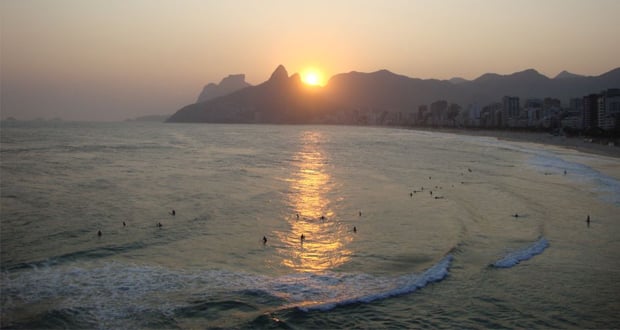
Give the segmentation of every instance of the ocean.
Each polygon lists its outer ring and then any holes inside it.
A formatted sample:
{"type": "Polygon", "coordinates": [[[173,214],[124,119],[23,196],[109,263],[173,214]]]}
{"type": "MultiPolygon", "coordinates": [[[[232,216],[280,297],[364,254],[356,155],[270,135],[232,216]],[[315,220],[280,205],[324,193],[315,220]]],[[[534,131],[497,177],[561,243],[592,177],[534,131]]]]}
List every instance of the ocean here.
{"type": "Polygon", "coordinates": [[[1,328],[135,329],[140,328],[191,329],[222,328],[342,329],[347,328],[620,328],[620,159],[554,147],[443,133],[371,127],[121,123],[3,122],[1,128],[0,169],[1,328]]]}

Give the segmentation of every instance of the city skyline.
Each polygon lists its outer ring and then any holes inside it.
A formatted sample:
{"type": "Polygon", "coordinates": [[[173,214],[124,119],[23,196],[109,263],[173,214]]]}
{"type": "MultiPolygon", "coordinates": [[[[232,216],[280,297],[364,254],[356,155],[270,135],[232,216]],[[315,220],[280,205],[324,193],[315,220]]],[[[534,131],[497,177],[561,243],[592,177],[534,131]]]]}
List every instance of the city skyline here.
{"type": "Polygon", "coordinates": [[[476,78],[486,73],[509,74],[531,68],[551,78],[564,70],[580,75],[597,76],[619,66],[620,46],[615,35],[620,28],[616,15],[620,12],[620,2],[602,0],[594,3],[585,1],[452,1],[432,2],[420,1],[304,2],[286,3],[274,1],[186,1],[181,4],[145,1],[105,1],[85,2],[65,0],[52,2],[38,1],[6,1],[1,3],[1,84],[2,119],[11,116],[21,119],[61,117],[68,120],[121,120],[144,115],[172,113],[183,106],[192,103],[205,84],[219,81],[230,74],[244,73],[249,83],[256,85],[266,80],[277,65],[282,63],[292,73],[302,73],[313,67],[325,80],[334,75],[351,71],[370,72],[385,69],[410,77],[425,79],[476,78]]]}

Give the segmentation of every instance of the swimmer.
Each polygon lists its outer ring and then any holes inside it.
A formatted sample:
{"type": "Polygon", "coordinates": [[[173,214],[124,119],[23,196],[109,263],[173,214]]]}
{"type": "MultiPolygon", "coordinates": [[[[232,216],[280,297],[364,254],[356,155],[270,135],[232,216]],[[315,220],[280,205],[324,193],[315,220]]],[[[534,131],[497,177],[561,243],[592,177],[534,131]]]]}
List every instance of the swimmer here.
{"type": "Polygon", "coordinates": [[[173,216],[177,215],[176,214],[175,210],[174,209],[169,213],[173,216]]]}
{"type": "Polygon", "coordinates": [[[157,227],[161,228],[162,227],[164,226],[160,223],[162,222],[158,222],[157,227]]]}
{"type": "Polygon", "coordinates": [[[320,218],[321,220],[325,220],[326,219],[324,215],[323,214],[320,218]]]}
{"type": "Polygon", "coordinates": [[[519,217],[518,213],[515,213],[513,216],[513,217],[518,218],[519,217]]]}
{"type": "Polygon", "coordinates": [[[103,235],[102,234],[101,229],[100,231],[99,229],[97,234],[99,237],[103,235]]]}

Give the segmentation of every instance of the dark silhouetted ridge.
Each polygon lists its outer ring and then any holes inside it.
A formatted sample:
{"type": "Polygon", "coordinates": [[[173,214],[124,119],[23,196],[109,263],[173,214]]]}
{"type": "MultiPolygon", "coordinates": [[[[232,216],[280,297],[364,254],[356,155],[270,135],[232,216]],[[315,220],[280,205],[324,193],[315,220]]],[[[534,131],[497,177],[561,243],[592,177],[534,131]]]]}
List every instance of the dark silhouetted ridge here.
{"type": "Polygon", "coordinates": [[[406,116],[410,113],[417,112],[419,105],[429,105],[439,99],[465,107],[470,104],[484,105],[501,101],[502,97],[507,95],[520,97],[521,99],[550,97],[562,99],[566,103],[570,97],[579,97],[610,88],[618,88],[620,84],[620,67],[596,77],[586,77],[566,73],[551,79],[533,69],[529,69],[505,75],[487,73],[471,81],[461,79],[456,83],[452,80],[420,79],[412,78],[385,70],[366,73],[354,71],[335,75],[330,79],[325,87],[311,87],[302,83],[299,74],[289,75],[284,65],[279,65],[268,80],[256,86],[251,86],[208,101],[189,105],[179,110],[169,118],[168,122],[260,123],[312,124],[317,123],[349,123],[353,112],[371,112],[377,115],[387,112],[399,112],[406,116]]]}
{"type": "Polygon", "coordinates": [[[584,76],[572,73],[569,72],[564,70],[554,77],[554,79],[567,79],[580,78],[584,77],[584,76]]]}
{"type": "Polygon", "coordinates": [[[207,101],[221,96],[227,95],[238,90],[251,86],[250,84],[245,81],[245,74],[233,74],[235,75],[230,75],[222,80],[219,84],[210,83],[205,86],[200,94],[197,99],[196,103],[207,101]]]}
{"type": "Polygon", "coordinates": [[[276,82],[282,82],[287,80],[289,76],[288,77],[288,73],[286,69],[283,65],[279,65],[273,73],[269,79],[269,81],[276,82]]]}

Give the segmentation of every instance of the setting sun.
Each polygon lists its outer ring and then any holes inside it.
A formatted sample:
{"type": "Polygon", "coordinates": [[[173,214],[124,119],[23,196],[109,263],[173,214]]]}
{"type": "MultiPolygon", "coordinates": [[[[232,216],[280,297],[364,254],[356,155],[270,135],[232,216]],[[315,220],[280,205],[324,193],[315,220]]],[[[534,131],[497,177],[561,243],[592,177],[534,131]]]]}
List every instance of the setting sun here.
{"type": "Polygon", "coordinates": [[[302,74],[302,81],[306,84],[310,85],[317,86],[323,85],[323,78],[321,73],[317,70],[313,68],[309,68],[311,69],[306,69],[302,74]]]}

